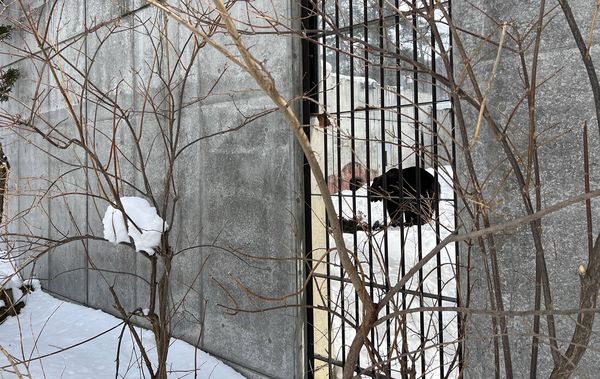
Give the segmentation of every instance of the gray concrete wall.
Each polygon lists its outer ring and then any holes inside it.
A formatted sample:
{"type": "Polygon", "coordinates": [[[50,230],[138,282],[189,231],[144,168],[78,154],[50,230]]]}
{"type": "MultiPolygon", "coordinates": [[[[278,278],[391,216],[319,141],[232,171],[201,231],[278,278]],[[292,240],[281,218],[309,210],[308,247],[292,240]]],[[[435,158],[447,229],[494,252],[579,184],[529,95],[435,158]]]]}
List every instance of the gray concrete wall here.
{"type": "MultiPolygon", "coordinates": [[[[537,106],[541,170],[541,203],[545,207],[583,192],[583,163],[582,132],[585,121],[590,127],[591,189],[598,188],[599,137],[589,82],[581,59],[561,10],[556,2],[546,2],[547,17],[540,50],[538,83],[543,83],[538,91],[537,106]]],[[[542,222],[544,245],[555,307],[562,310],[578,308],[580,280],[576,268],[587,261],[587,239],[585,209],[580,203],[544,218],[542,222]]],[[[535,252],[529,224],[496,235],[504,308],[509,311],[532,310],[534,302],[535,252]]],[[[472,153],[481,179],[486,178],[483,190],[491,204],[490,217],[495,224],[526,215],[517,184],[498,142],[484,125],[481,137],[472,153]]],[[[454,20],[467,30],[484,36],[493,33],[493,40],[499,40],[498,23],[509,22],[509,35],[525,34],[539,13],[539,1],[458,1],[453,1],[454,20]]],[[[520,57],[508,48],[515,48],[515,42],[507,34],[507,41],[489,99],[489,107],[495,118],[503,124],[508,120],[514,107],[524,95],[520,57]]],[[[489,316],[471,315],[467,327],[465,361],[468,377],[477,378],[494,377],[494,358],[491,340],[492,330],[489,316]]],[[[533,317],[511,317],[508,322],[515,378],[529,377],[533,317]]],[[[483,257],[477,248],[473,246],[471,266],[471,305],[475,308],[489,308],[489,295],[483,257]]],[[[482,88],[487,81],[498,49],[490,45],[479,46],[480,41],[463,34],[464,41],[482,88]]],[[[515,114],[508,130],[513,145],[523,154],[527,141],[527,106],[523,104],[515,114]]],[[[575,373],[576,377],[597,377],[598,348],[600,341],[597,337],[598,325],[596,321],[590,346],[575,373]]],[[[540,355],[538,363],[538,377],[548,377],[553,365],[547,340],[546,321],[542,318],[540,355]]],[[[556,316],[558,346],[564,353],[573,333],[575,316],[556,316]]],[[[569,1],[585,37],[590,27],[593,3],[585,1],[569,1]]],[[[473,131],[477,115],[476,111],[470,111],[467,124],[473,131]]],[[[598,202],[593,201],[595,221],[599,213],[598,202]]],[[[597,62],[600,57],[595,45],[591,55],[597,62]]],[[[531,48],[526,56],[527,65],[531,67],[531,48]]],[[[468,247],[462,246],[462,257],[466,258],[468,247]]],[[[502,361],[500,377],[505,376],[502,361]]],[[[457,50],[454,62],[460,62],[457,50]]],[[[532,31],[526,41],[532,42],[532,31]]]]}
{"type": "MultiPolygon", "coordinates": [[[[227,361],[250,378],[299,378],[303,371],[303,310],[292,306],[300,301],[295,295],[278,302],[260,300],[249,296],[236,285],[237,278],[251,291],[274,298],[295,292],[302,280],[301,265],[295,258],[302,257],[303,205],[302,158],[288,126],[279,114],[273,113],[249,123],[240,130],[201,141],[186,150],[175,169],[179,196],[171,235],[176,251],[183,251],[175,258],[172,279],[174,301],[181,304],[174,319],[174,334],[227,361]],[[219,304],[251,310],[285,304],[291,306],[265,312],[228,314],[219,304]]],[[[130,120],[145,127],[139,143],[148,156],[149,178],[158,200],[165,199],[162,187],[166,169],[158,131],[158,120],[147,116],[143,123],[139,112],[145,104],[138,87],[149,80],[155,95],[164,90],[159,80],[150,80],[152,58],[149,33],[156,43],[158,30],[146,31],[143,26],[160,17],[156,11],[143,5],[143,1],[125,0],[87,1],[63,0],[62,17],[52,18],[53,41],[71,45],[63,51],[66,60],[89,72],[89,82],[109,92],[122,79],[118,97],[120,105],[131,110],[130,120]],[[120,32],[100,42],[107,33],[106,28],[82,38],[82,30],[110,20],[119,25],[120,32]],[[84,57],[95,53],[94,63],[84,57]]],[[[81,149],[56,149],[30,133],[5,130],[2,142],[12,166],[9,213],[14,219],[9,226],[9,231],[44,235],[59,239],[66,235],[92,234],[102,236],[101,220],[107,204],[104,200],[78,195],[56,196],[64,192],[101,194],[93,170],[68,171],[75,166],[89,164],[81,149]]],[[[114,302],[107,286],[113,284],[127,310],[148,307],[149,291],[144,281],[149,279],[149,261],[128,247],[100,241],[74,242],[46,252],[9,237],[9,246],[23,257],[38,256],[28,269],[52,293],[115,314],[114,302]]],[[[258,91],[252,79],[210,47],[201,51],[192,67],[184,99],[201,99],[182,112],[182,140],[187,141],[239,126],[255,114],[272,107],[270,100],[258,91]]],[[[246,37],[255,55],[272,71],[282,93],[290,98],[300,93],[299,41],[269,35],[246,37]]],[[[110,134],[115,123],[112,111],[85,102],[76,111],[86,123],[90,141],[103,159],[107,159],[111,144],[100,133],[110,134]]],[[[52,125],[69,137],[76,130],[58,90],[47,88],[34,122],[45,127],[52,125]]],[[[13,93],[24,104],[31,104],[41,63],[14,54],[2,56],[4,67],[19,67],[23,75],[13,93]]],[[[136,168],[140,164],[130,133],[122,126],[115,135],[121,151],[120,168],[122,177],[141,188],[143,180],[136,168]]],[[[258,1],[253,6],[273,10],[288,20],[299,11],[288,1],[258,1]]],[[[189,32],[171,21],[168,30],[176,49],[183,49],[189,32]]],[[[28,108],[13,101],[1,106],[29,118],[28,108]]],[[[42,2],[32,2],[33,11],[48,17],[42,2]]],[[[54,83],[46,67],[41,86],[54,83]]],[[[17,34],[13,40],[33,42],[30,35],[17,34]]],[[[124,195],[139,195],[132,187],[124,185],[124,195]]],[[[233,9],[234,16],[241,16],[246,9],[240,6],[233,9]]],[[[20,18],[19,10],[12,9],[10,15],[20,18]]]]}

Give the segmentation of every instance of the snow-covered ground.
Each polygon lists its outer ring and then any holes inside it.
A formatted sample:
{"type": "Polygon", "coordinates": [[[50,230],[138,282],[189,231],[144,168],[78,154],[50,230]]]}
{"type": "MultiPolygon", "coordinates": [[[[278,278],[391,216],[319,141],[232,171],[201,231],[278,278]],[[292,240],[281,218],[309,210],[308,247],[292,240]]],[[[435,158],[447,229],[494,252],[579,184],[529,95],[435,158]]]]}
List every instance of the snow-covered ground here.
{"type": "MultiPolygon", "coordinates": [[[[14,362],[29,362],[16,365],[22,377],[36,379],[70,379],[114,379],[116,375],[116,362],[119,336],[123,328],[121,320],[103,312],[59,300],[38,289],[27,296],[26,305],[18,317],[9,317],[0,327],[0,378],[19,378],[3,350],[11,355],[14,362]]],[[[169,378],[189,378],[238,379],[244,377],[213,357],[180,340],[172,339],[168,360],[169,378]]],[[[134,342],[128,330],[125,330],[118,356],[119,362],[118,378],[149,378],[134,342]]],[[[138,329],[151,359],[156,363],[156,353],[153,335],[150,331],[138,329]]]]}
{"type": "MultiPolygon", "coordinates": [[[[0,288],[12,289],[13,302],[24,300],[26,305],[18,316],[7,318],[0,326],[0,379],[9,378],[53,379],[106,378],[148,378],[149,374],[132,335],[120,319],[106,313],[57,299],[42,291],[38,281],[29,281],[36,290],[22,298],[21,286],[23,282],[15,270],[14,262],[6,252],[0,252],[0,288]]],[[[146,200],[139,198],[121,198],[128,220],[127,225],[121,212],[109,206],[103,220],[106,239],[114,243],[134,241],[136,250],[152,254],[160,242],[162,232],[167,226],[146,200]]],[[[172,339],[168,357],[168,378],[194,378],[237,379],[244,377],[219,360],[180,340],[172,339]]],[[[146,351],[155,369],[158,363],[153,333],[137,327],[146,351]]]]}
{"type": "MultiPolygon", "coordinates": [[[[402,228],[405,236],[401,236],[401,228],[396,227],[376,232],[372,237],[361,231],[354,234],[343,234],[347,248],[356,252],[366,277],[372,276],[372,282],[383,287],[375,286],[372,291],[376,303],[387,294],[384,286],[393,287],[402,277],[402,264],[406,272],[425,255],[454,230],[454,207],[452,201],[439,201],[439,234],[434,222],[421,226],[420,237],[418,227],[402,228]]],[[[456,314],[452,312],[439,312],[416,312],[406,314],[406,335],[408,352],[408,367],[414,367],[417,377],[440,377],[440,363],[439,348],[443,346],[444,365],[443,370],[445,377],[457,351],[458,325],[456,314]],[[425,363],[424,373],[421,366],[422,356],[425,363]]],[[[380,317],[405,309],[424,307],[455,306],[454,302],[419,296],[419,292],[456,298],[455,267],[455,245],[449,245],[439,254],[439,261],[435,258],[423,267],[421,281],[419,275],[414,276],[405,286],[408,291],[403,298],[402,294],[397,295],[389,308],[381,310],[380,317]]],[[[347,352],[356,332],[348,322],[356,323],[357,299],[351,284],[345,282],[341,291],[339,281],[331,281],[331,299],[334,310],[347,318],[344,329],[339,317],[333,317],[333,356],[340,360],[347,352]]],[[[401,377],[399,356],[402,351],[403,317],[391,317],[388,326],[384,323],[375,330],[371,339],[376,347],[376,352],[383,360],[390,359],[392,378],[401,377]]],[[[354,207],[351,191],[342,191],[341,196],[341,207],[344,217],[350,219],[356,214],[367,215],[370,208],[371,224],[378,220],[383,221],[384,215],[382,201],[368,204],[366,186],[357,191],[356,206],[354,207]]],[[[451,167],[440,167],[439,180],[441,187],[441,199],[452,200],[453,196],[451,167]]],[[[339,259],[334,249],[330,255],[333,275],[340,275],[339,259]]],[[[367,351],[363,348],[361,355],[361,367],[367,367],[370,360],[367,351]]],[[[338,212],[340,199],[337,195],[333,199],[338,212]]],[[[447,377],[456,377],[457,370],[453,370],[447,377]]],[[[334,241],[330,238],[330,244],[334,247],[334,241]]]]}

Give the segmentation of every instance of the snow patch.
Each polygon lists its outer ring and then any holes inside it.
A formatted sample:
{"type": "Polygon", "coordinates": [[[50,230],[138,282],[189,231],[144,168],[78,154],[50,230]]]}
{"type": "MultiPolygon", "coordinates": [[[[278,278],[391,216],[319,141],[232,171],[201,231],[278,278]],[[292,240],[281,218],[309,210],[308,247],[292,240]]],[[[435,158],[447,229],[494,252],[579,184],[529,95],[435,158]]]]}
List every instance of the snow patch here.
{"type": "Polygon", "coordinates": [[[14,261],[10,257],[6,251],[2,251],[0,254],[0,288],[17,290],[24,284],[20,276],[17,272],[17,268],[14,261]]]}
{"type": "MultiPolygon", "coordinates": [[[[139,350],[130,332],[126,328],[119,347],[120,334],[123,329],[121,320],[103,312],[56,299],[42,291],[34,291],[28,295],[28,303],[19,316],[7,318],[0,326],[0,345],[17,360],[17,367],[21,373],[30,373],[32,378],[78,378],[115,379],[118,364],[118,378],[132,379],[149,378],[148,371],[140,356],[139,350]],[[23,364],[22,360],[27,361],[27,367],[23,364]]],[[[234,379],[243,379],[244,377],[214,357],[180,340],[172,337],[167,362],[169,379],[181,378],[234,379]]],[[[136,327],[154,368],[157,366],[157,354],[152,332],[136,327]]],[[[13,369],[5,355],[0,353],[0,378],[12,378],[16,376],[8,371],[13,369]]]]}
{"type": "MultiPolygon", "coordinates": [[[[373,288],[374,301],[379,302],[387,293],[383,284],[394,286],[403,276],[403,266],[405,271],[413,267],[417,262],[455,229],[452,180],[452,167],[442,166],[439,170],[439,181],[441,189],[439,208],[439,235],[433,222],[422,225],[420,229],[416,227],[390,227],[383,231],[375,232],[372,237],[362,231],[343,235],[346,246],[350,251],[355,250],[365,276],[383,286],[373,288]]],[[[407,324],[406,336],[408,350],[412,352],[408,360],[416,372],[416,377],[428,377],[439,374],[438,336],[443,332],[444,350],[444,372],[448,372],[457,353],[458,329],[458,320],[455,312],[443,312],[442,317],[436,312],[415,312],[406,314],[406,319],[394,318],[389,326],[384,323],[373,329],[373,345],[377,347],[377,353],[384,360],[389,359],[392,379],[402,377],[402,368],[396,352],[387,350],[388,326],[400,347],[401,345],[401,321],[407,324]],[[420,359],[426,361],[426,372],[421,372],[420,359]],[[421,336],[421,322],[425,328],[425,335],[421,336]],[[416,362],[411,364],[411,359],[416,357],[416,362]],[[424,336],[426,345],[421,344],[424,336]]],[[[455,306],[454,302],[419,296],[420,291],[432,294],[439,293],[447,299],[456,297],[456,272],[454,243],[441,250],[439,258],[429,261],[423,268],[423,280],[419,281],[419,275],[413,276],[406,285],[407,292],[397,294],[391,304],[402,304],[407,309],[423,307],[455,306]]],[[[333,279],[330,284],[331,302],[334,311],[345,316],[351,322],[344,322],[338,317],[332,317],[333,350],[332,356],[340,361],[343,357],[343,347],[347,353],[356,332],[351,325],[359,322],[356,309],[361,309],[362,303],[358,303],[352,285],[333,279]],[[342,341],[342,332],[346,335],[342,341]]],[[[366,185],[356,191],[356,199],[349,189],[332,197],[337,213],[348,219],[370,212],[372,225],[375,221],[391,220],[384,211],[382,202],[368,203],[366,185]]],[[[339,275],[340,260],[336,250],[332,249],[329,257],[334,275],[339,275]]],[[[360,358],[362,365],[370,361],[367,351],[363,347],[360,358]]],[[[449,379],[457,376],[457,369],[448,374],[449,379]]],[[[384,317],[388,311],[384,308],[378,316],[384,317]]],[[[335,246],[335,242],[330,237],[330,246],[335,246]]]]}
{"type": "Polygon", "coordinates": [[[126,224],[122,212],[109,205],[106,211],[103,219],[104,233],[104,238],[111,242],[116,244],[124,242],[129,242],[132,237],[136,251],[143,251],[151,255],[155,253],[154,249],[159,246],[162,234],[168,226],[166,222],[157,214],[156,209],[149,204],[147,200],[137,197],[122,197],[121,200],[127,219],[126,224]]]}
{"type": "Polygon", "coordinates": [[[35,291],[41,290],[41,284],[39,280],[37,279],[29,278],[31,279],[26,279],[24,282],[25,285],[30,287],[35,291]]]}

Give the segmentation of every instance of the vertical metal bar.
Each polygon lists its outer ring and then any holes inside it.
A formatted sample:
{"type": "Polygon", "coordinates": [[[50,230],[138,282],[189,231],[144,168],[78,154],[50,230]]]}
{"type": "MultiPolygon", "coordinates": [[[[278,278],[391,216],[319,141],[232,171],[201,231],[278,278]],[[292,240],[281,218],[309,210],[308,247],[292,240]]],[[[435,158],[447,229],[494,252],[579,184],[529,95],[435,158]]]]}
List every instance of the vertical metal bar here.
{"type": "MultiPolygon", "coordinates": [[[[416,64],[413,68],[413,107],[415,150],[415,165],[417,173],[421,166],[420,139],[419,111],[419,76],[416,64]]],[[[412,0],[412,12],[413,40],[413,60],[418,63],[418,35],[417,30],[418,26],[417,19],[417,0],[412,0]]],[[[420,362],[422,376],[425,372],[426,366],[424,350],[426,338],[425,337],[424,313],[420,311],[420,325],[419,325],[421,345],[420,362]]],[[[420,211],[417,214],[417,240],[418,260],[422,260],[422,232],[420,211]]],[[[418,274],[419,280],[419,301],[420,307],[424,307],[423,296],[423,269],[420,269],[418,274]]],[[[417,175],[416,192],[416,200],[417,210],[421,209],[421,198],[420,194],[421,188],[421,184],[420,175],[417,175]]]]}
{"type": "MultiPolygon", "coordinates": [[[[350,92],[349,97],[350,114],[351,156],[351,180],[356,177],[356,144],[355,95],[354,51],[354,37],[355,33],[354,28],[354,15],[352,2],[349,2],[348,10],[349,12],[349,60],[350,92]]],[[[360,325],[360,317],[361,313],[358,292],[354,291],[354,313],[356,325],[360,325]]],[[[357,202],[356,195],[358,188],[354,188],[351,192],[352,196],[352,205],[353,217],[356,217],[357,202]]],[[[353,250],[358,259],[357,264],[359,264],[360,258],[358,255],[358,239],[357,232],[355,229],[353,235],[353,250]]],[[[357,364],[360,368],[360,354],[357,364]]]]}
{"type": "MultiPolygon", "coordinates": [[[[321,58],[322,66],[322,84],[323,108],[326,113],[325,117],[329,117],[327,90],[328,92],[327,79],[327,42],[326,35],[322,35],[322,54],[321,58]]],[[[330,130],[328,120],[324,120],[324,127],[323,131],[324,135],[323,141],[324,173],[327,180],[329,180],[328,138],[328,134],[330,130]]],[[[330,255],[328,252],[325,259],[326,263],[326,282],[327,292],[326,297],[328,310],[332,305],[331,298],[331,284],[330,280],[331,272],[331,262],[330,255]]],[[[333,317],[331,313],[327,312],[327,357],[330,361],[335,357],[332,357],[332,337],[333,317]]],[[[326,7],[327,1],[323,0],[321,4],[321,11],[324,16],[327,12],[326,7]]],[[[326,31],[326,26],[325,17],[321,17],[321,31],[326,31]]],[[[328,376],[332,378],[334,373],[332,365],[328,363],[328,376]]],[[[330,243],[329,238],[325,238],[325,244],[327,251],[330,251],[330,243]]],[[[325,224],[328,225],[327,216],[326,214],[325,224]]]]}
{"type": "MultiPolygon", "coordinates": [[[[368,16],[368,0],[363,0],[363,13],[364,18],[363,29],[364,36],[363,37],[365,47],[363,56],[365,64],[364,72],[365,94],[365,124],[367,144],[367,154],[369,170],[371,165],[370,156],[370,107],[369,84],[369,53],[367,47],[369,43],[368,16]]],[[[371,273],[370,277],[369,287],[371,298],[373,295],[373,278],[371,273]]],[[[369,261],[373,261],[373,253],[371,248],[369,248],[369,261]]],[[[368,212],[370,217],[371,211],[370,202],[368,212]]]]}
{"type": "MultiPolygon", "coordinates": [[[[369,191],[372,179],[371,174],[373,172],[371,156],[371,143],[370,116],[370,100],[371,102],[369,91],[369,65],[368,61],[369,57],[368,48],[369,38],[368,21],[369,23],[368,10],[368,0],[363,0],[363,32],[364,50],[363,54],[364,62],[364,99],[365,97],[364,116],[365,139],[366,147],[366,159],[368,183],[367,190],[369,191]]],[[[369,225],[373,225],[372,209],[371,202],[367,200],[367,221],[369,225]]],[[[372,299],[374,294],[373,279],[373,273],[371,269],[369,276],[369,293],[372,299]]],[[[368,258],[369,262],[373,262],[373,243],[368,243],[368,258]]]]}
{"type": "MultiPolygon", "coordinates": [[[[369,84],[369,54],[368,50],[369,38],[369,31],[368,27],[369,17],[368,0],[363,0],[363,31],[364,51],[363,55],[364,61],[364,90],[365,104],[364,108],[365,116],[365,125],[364,123],[366,139],[367,168],[369,175],[369,181],[371,180],[370,176],[371,168],[371,151],[370,147],[371,143],[370,128],[370,107],[369,84]]],[[[374,294],[373,281],[373,272],[372,268],[373,256],[373,249],[370,243],[368,246],[368,259],[370,267],[369,280],[369,294],[372,299],[374,294]]],[[[372,210],[370,202],[368,200],[367,202],[368,224],[372,225],[372,210]]]]}
{"type": "MultiPolygon", "coordinates": [[[[379,0],[379,18],[378,22],[379,52],[379,74],[380,96],[380,124],[382,152],[382,170],[385,174],[387,163],[387,153],[385,107],[386,109],[385,96],[385,64],[383,52],[385,48],[384,41],[385,30],[384,13],[384,0],[379,0]]],[[[383,268],[385,281],[384,286],[386,293],[389,289],[389,282],[388,280],[390,271],[389,260],[389,235],[384,228],[383,253],[383,268]]],[[[386,322],[386,356],[389,362],[391,341],[390,336],[390,323],[388,319],[386,322]]],[[[389,363],[385,373],[391,376],[391,366],[389,363]]],[[[386,306],[386,315],[390,313],[390,308],[388,303],[386,306]]],[[[370,262],[371,272],[373,269],[373,261],[370,262]]],[[[400,183],[396,184],[400,187],[400,183]]]]}
{"type": "MultiPolygon", "coordinates": [[[[403,169],[402,134],[402,95],[403,97],[401,69],[402,62],[400,59],[401,50],[400,49],[400,40],[401,36],[400,31],[400,16],[397,12],[394,19],[395,20],[396,54],[396,64],[397,68],[396,77],[396,88],[398,94],[396,97],[397,126],[398,160],[398,167],[401,174],[403,169]]],[[[407,336],[408,331],[405,314],[401,320],[400,331],[402,343],[400,362],[402,372],[402,378],[408,378],[408,359],[407,336]]],[[[400,226],[400,245],[398,251],[400,258],[400,270],[402,278],[406,273],[406,262],[404,254],[405,239],[404,226],[400,226]]],[[[407,298],[406,291],[406,286],[403,286],[401,293],[402,300],[401,309],[405,311],[407,298]]],[[[395,0],[395,6],[398,10],[400,6],[399,0],[395,0]]],[[[400,180],[402,183],[402,173],[400,180]]]]}
{"type": "MultiPolygon", "coordinates": [[[[337,161],[338,191],[338,217],[341,224],[343,214],[343,198],[342,193],[343,183],[342,170],[341,129],[341,114],[340,105],[341,101],[340,82],[341,71],[340,68],[340,33],[335,33],[335,61],[336,83],[335,95],[336,115],[336,137],[335,141],[336,145],[337,161]]],[[[341,348],[342,354],[341,356],[342,364],[344,364],[346,359],[346,335],[345,330],[346,324],[345,320],[346,318],[345,291],[344,270],[341,264],[339,270],[339,286],[340,290],[339,297],[340,314],[343,316],[340,320],[341,330],[341,348]]],[[[334,21],[336,30],[340,29],[340,5],[337,1],[335,4],[335,19],[334,21]]]]}
{"type": "MultiPolygon", "coordinates": [[[[437,113],[437,83],[436,78],[432,76],[431,84],[432,100],[431,112],[432,154],[432,165],[434,169],[434,181],[439,183],[438,162],[438,136],[437,113]]],[[[445,378],[444,355],[444,334],[443,313],[440,309],[438,313],[438,349],[440,370],[440,378],[445,378]]],[[[439,308],[443,307],[442,294],[443,285],[442,281],[441,258],[441,252],[436,256],[437,292],[438,298],[437,304],[439,308]]],[[[437,246],[441,241],[440,234],[439,205],[439,201],[435,202],[434,217],[436,241],[437,246]]],[[[434,34],[431,30],[430,42],[431,44],[431,69],[435,74],[437,71],[435,46],[436,46],[434,34]]],[[[434,8],[435,6],[432,1],[432,6],[433,24],[437,30],[434,8]]],[[[439,199],[441,194],[437,195],[439,199]]]]}
{"type": "MultiPolygon", "coordinates": [[[[457,181],[456,148],[456,126],[454,114],[454,99],[450,96],[450,108],[451,136],[452,144],[451,148],[452,164],[451,163],[453,174],[452,178],[453,182],[453,187],[457,181]]],[[[456,313],[457,321],[458,339],[458,346],[457,350],[459,375],[462,374],[464,362],[464,346],[463,339],[464,335],[463,328],[463,318],[462,314],[456,313]]],[[[460,293],[461,283],[461,277],[459,247],[459,242],[454,242],[455,252],[455,259],[454,263],[456,276],[455,280],[456,286],[456,292],[457,306],[463,306],[460,293]]],[[[458,196],[456,191],[453,191],[454,219],[454,227],[456,231],[459,222],[457,209],[458,203],[458,196]]],[[[453,39],[452,30],[449,30],[448,43],[449,45],[446,51],[452,52],[453,39]]],[[[448,8],[448,15],[452,20],[452,0],[447,0],[446,5],[448,8]]],[[[454,64],[453,54],[449,52],[450,67],[453,68],[454,64]]]]}
{"type": "MultiPolygon", "coordinates": [[[[307,379],[313,379],[315,363],[314,338],[314,314],[315,310],[310,306],[314,304],[313,293],[313,280],[310,276],[313,269],[312,240],[311,205],[312,192],[311,185],[311,172],[306,157],[303,155],[304,207],[304,252],[305,258],[304,277],[307,282],[307,286],[305,290],[306,316],[306,321],[304,334],[306,343],[305,371],[307,379]]],[[[302,0],[302,26],[308,38],[302,40],[302,65],[304,74],[303,79],[303,93],[313,100],[318,100],[317,84],[318,72],[318,51],[317,45],[313,42],[314,34],[317,28],[317,18],[313,10],[314,3],[310,0],[302,0]]],[[[310,140],[310,130],[311,116],[317,113],[318,109],[316,101],[303,101],[302,116],[305,133],[310,140]]]]}

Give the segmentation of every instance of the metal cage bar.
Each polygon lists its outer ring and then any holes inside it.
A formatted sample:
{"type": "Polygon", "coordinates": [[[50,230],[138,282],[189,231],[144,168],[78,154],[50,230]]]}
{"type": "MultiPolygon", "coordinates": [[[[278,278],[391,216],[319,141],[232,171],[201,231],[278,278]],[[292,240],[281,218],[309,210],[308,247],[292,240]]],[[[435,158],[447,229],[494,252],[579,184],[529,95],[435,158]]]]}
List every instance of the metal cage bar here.
{"type": "MultiPolygon", "coordinates": [[[[452,190],[455,166],[454,125],[449,97],[444,95],[445,89],[421,67],[426,66],[434,73],[438,72],[436,41],[424,16],[431,5],[424,0],[373,1],[303,0],[303,23],[307,37],[303,51],[305,93],[313,99],[303,108],[306,130],[320,158],[338,214],[338,218],[345,230],[346,245],[354,254],[354,263],[361,270],[369,294],[377,301],[432,247],[440,242],[444,233],[450,233],[456,225],[456,195],[452,190]],[[384,189],[398,188],[397,195],[382,194],[383,202],[376,202],[374,177],[380,177],[384,189]],[[426,191],[425,168],[439,186],[435,200],[426,191]],[[411,179],[405,170],[413,167],[417,173],[411,192],[406,189],[411,179]],[[415,63],[409,66],[400,54],[409,54],[415,63]],[[452,152],[448,157],[439,156],[441,152],[452,152]],[[410,219],[407,212],[413,212],[416,219],[410,219]],[[397,169],[398,177],[389,173],[397,169]],[[392,215],[392,208],[401,210],[392,215]]],[[[459,339],[460,318],[441,310],[445,305],[458,303],[458,287],[453,273],[457,271],[457,244],[437,256],[433,266],[424,266],[413,281],[406,284],[395,299],[381,311],[387,320],[369,333],[369,345],[363,348],[355,372],[364,377],[404,378],[412,375],[443,378],[457,376],[456,361],[461,362],[459,339]],[[439,307],[434,311],[427,311],[426,307],[439,307]],[[422,310],[410,312],[415,306],[422,310]]],[[[349,345],[362,318],[361,304],[337,257],[333,242],[327,235],[327,223],[324,211],[319,205],[321,195],[311,181],[310,170],[305,167],[306,234],[307,305],[307,377],[340,378],[349,345]]]]}

